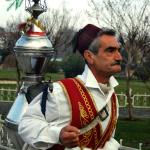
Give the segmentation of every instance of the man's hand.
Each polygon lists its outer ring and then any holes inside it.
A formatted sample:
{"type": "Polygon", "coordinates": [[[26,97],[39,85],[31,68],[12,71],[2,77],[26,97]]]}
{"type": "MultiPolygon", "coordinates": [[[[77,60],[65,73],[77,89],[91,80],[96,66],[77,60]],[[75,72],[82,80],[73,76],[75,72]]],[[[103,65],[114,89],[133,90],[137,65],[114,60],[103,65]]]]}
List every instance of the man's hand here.
{"type": "Polygon", "coordinates": [[[61,145],[62,143],[65,147],[72,148],[78,146],[79,146],[79,138],[80,130],[77,128],[73,126],[69,126],[71,125],[67,126],[63,128],[62,129],[60,133],[60,139],[61,145]]]}

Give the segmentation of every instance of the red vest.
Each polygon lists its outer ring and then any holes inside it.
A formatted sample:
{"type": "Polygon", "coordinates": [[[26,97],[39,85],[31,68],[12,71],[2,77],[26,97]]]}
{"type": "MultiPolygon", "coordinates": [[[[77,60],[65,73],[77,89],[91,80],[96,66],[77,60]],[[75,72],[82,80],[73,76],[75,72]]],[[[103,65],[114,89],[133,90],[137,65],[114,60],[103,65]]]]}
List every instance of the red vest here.
{"type": "MultiPolygon", "coordinates": [[[[82,82],[79,79],[75,78],[68,78],[70,79],[65,79],[58,82],[61,84],[68,99],[68,102],[72,111],[72,117],[70,123],[70,125],[74,126],[80,129],[87,125],[88,124],[96,117],[98,112],[97,111],[94,104],[91,96],[89,92],[82,82]]],[[[79,136],[80,146],[83,147],[87,147],[93,149],[91,150],[95,150],[98,148],[102,148],[105,144],[110,138],[113,132],[116,125],[116,119],[117,121],[116,112],[116,97],[113,93],[111,103],[112,101],[111,108],[112,106],[111,113],[111,114],[109,122],[105,131],[102,134],[102,129],[101,124],[97,124],[96,127],[93,128],[84,134],[79,136]]],[[[55,144],[50,150],[62,150],[65,148],[61,145],[55,144]]]]}

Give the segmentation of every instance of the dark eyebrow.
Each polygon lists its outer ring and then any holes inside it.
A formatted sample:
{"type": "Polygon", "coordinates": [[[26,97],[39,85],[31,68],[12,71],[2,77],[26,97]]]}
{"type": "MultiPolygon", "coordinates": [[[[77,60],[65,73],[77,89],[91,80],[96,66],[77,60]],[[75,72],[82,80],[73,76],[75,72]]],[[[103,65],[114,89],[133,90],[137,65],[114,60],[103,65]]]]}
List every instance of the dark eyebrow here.
{"type": "Polygon", "coordinates": [[[121,51],[121,47],[113,47],[111,46],[105,49],[106,52],[112,52],[116,51],[116,50],[120,52],[121,51]]]}
{"type": "Polygon", "coordinates": [[[106,49],[116,49],[116,47],[111,47],[111,46],[106,49]]]}
{"type": "Polygon", "coordinates": [[[105,49],[106,51],[109,50],[113,50],[120,49],[120,46],[119,48],[117,47],[110,47],[112,46],[109,47],[105,49]]]}

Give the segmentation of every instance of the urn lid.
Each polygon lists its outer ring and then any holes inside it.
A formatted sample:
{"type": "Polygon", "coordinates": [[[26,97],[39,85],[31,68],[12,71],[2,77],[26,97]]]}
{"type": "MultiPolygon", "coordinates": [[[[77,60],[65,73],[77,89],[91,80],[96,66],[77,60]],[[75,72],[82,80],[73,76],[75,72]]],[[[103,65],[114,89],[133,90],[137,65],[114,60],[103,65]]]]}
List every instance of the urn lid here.
{"type": "Polygon", "coordinates": [[[18,40],[15,45],[14,50],[17,53],[15,54],[26,55],[31,55],[33,53],[38,54],[43,53],[47,55],[48,56],[55,52],[54,51],[52,44],[48,38],[47,37],[43,26],[40,22],[40,21],[32,17],[28,19],[26,23],[23,23],[19,25],[19,29],[21,30],[23,34],[22,35],[18,40]]]}

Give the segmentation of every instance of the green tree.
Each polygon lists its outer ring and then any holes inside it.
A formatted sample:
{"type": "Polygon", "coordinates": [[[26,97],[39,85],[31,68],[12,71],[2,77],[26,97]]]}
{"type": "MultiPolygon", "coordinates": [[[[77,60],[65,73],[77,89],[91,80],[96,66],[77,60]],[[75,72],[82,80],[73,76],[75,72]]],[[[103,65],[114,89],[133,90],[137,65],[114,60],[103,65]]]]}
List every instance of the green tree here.
{"type": "Polygon", "coordinates": [[[81,55],[80,57],[80,54],[69,54],[68,56],[64,57],[64,59],[62,63],[62,68],[64,72],[65,76],[65,77],[69,78],[70,77],[75,77],[77,75],[82,73],[84,68],[84,64],[85,64],[83,59],[81,55]]]}

